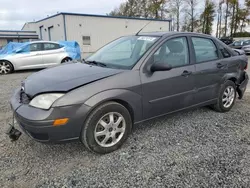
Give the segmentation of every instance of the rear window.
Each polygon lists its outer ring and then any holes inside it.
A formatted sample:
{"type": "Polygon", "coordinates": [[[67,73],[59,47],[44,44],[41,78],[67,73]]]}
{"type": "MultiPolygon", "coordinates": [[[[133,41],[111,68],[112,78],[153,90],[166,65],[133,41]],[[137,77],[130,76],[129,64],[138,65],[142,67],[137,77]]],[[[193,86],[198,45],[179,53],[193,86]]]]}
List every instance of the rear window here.
{"type": "Polygon", "coordinates": [[[60,47],[60,45],[59,44],[51,43],[44,43],[44,50],[53,50],[61,48],[60,47]]]}

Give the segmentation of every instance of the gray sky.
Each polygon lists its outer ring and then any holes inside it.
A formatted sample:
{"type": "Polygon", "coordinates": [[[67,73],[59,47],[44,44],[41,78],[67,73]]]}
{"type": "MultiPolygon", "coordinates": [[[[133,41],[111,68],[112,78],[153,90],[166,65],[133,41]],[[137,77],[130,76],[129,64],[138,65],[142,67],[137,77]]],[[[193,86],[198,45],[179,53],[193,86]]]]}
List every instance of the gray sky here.
{"type": "Polygon", "coordinates": [[[104,14],[108,13],[116,7],[125,0],[0,0],[0,29],[8,29],[17,30],[21,29],[25,22],[36,21],[43,18],[47,17],[47,15],[52,15],[58,12],[75,12],[79,13],[100,14],[104,14]]]}

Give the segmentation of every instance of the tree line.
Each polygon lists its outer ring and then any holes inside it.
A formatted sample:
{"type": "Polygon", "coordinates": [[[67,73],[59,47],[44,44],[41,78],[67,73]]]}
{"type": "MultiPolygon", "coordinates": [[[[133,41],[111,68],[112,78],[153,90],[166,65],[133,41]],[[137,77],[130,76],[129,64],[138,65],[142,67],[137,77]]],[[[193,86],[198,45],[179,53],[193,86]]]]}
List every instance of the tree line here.
{"type": "Polygon", "coordinates": [[[250,23],[250,0],[191,0],[127,0],[122,3],[112,11],[108,14],[114,16],[119,16],[138,17],[145,18],[162,19],[171,18],[173,22],[172,26],[174,31],[180,31],[199,32],[207,34],[212,34],[214,29],[216,37],[231,36],[231,37],[244,32],[244,28],[250,23]]]}

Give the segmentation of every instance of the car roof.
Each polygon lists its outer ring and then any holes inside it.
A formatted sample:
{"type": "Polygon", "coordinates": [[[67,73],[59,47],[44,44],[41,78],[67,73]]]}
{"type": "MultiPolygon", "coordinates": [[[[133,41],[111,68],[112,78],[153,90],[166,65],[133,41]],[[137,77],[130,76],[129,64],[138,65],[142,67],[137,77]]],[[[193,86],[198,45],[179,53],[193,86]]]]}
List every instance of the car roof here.
{"type": "Polygon", "coordinates": [[[51,41],[43,41],[39,40],[41,41],[34,41],[30,42],[31,44],[34,43],[52,43],[59,44],[57,42],[51,41]]]}
{"type": "Polygon", "coordinates": [[[171,31],[169,32],[142,32],[137,35],[140,36],[154,36],[167,37],[173,35],[193,35],[198,36],[211,37],[211,35],[204,34],[200,33],[192,32],[181,32],[171,31]]]}

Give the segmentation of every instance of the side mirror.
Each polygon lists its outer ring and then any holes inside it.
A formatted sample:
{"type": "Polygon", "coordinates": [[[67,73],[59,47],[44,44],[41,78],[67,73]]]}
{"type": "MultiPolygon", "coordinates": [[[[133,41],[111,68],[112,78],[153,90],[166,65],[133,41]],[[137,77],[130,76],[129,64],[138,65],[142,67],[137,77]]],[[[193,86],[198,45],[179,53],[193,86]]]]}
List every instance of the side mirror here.
{"type": "Polygon", "coordinates": [[[151,67],[151,69],[150,67],[151,72],[162,71],[167,71],[172,69],[172,66],[167,64],[159,63],[154,63],[151,67]]]}

